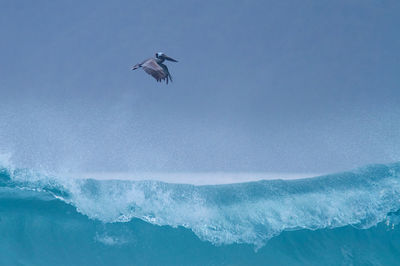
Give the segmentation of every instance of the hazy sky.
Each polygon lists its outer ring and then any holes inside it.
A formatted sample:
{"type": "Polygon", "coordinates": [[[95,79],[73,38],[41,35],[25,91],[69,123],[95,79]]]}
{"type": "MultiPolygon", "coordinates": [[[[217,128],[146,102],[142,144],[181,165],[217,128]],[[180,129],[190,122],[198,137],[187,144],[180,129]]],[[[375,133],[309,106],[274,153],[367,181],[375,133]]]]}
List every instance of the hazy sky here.
{"type": "Polygon", "coordinates": [[[356,0],[322,1],[98,1],[0,1],[0,153],[8,154],[18,166],[80,171],[246,171],[321,172],[338,171],[371,163],[399,161],[400,155],[400,1],[356,0]],[[180,62],[166,62],[175,81],[168,85],[158,83],[141,70],[131,71],[131,66],[153,55],[160,50],[180,62]]]}

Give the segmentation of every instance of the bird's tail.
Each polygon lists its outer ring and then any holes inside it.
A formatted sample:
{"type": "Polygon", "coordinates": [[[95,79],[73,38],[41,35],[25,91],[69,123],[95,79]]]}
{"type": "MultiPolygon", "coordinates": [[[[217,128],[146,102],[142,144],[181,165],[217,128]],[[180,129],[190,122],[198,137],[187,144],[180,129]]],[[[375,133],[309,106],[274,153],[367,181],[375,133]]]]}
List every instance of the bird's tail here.
{"type": "Polygon", "coordinates": [[[137,64],[133,66],[132,69],[133,70],[135,70],[141,67],[143,65],[141,64],[137,64]]]}

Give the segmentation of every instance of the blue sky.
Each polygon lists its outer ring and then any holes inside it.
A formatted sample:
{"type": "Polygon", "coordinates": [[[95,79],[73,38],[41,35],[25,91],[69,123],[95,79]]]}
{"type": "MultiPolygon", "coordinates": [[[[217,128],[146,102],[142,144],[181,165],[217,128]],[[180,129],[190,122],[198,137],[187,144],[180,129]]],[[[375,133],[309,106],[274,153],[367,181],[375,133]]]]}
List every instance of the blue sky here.
{"type": "Polygon", "coordinates": [[[0,93],[2,108],[0,115],[0,151],[11,155],[17,165],[55,169],[68,168],[85,171],[250,171],[321,172],[338,171],[370,163],[398,161],[400,157],[400,91],[400,32],[400,1],[102,1],[2,1],[0,5],[0,93]],[[168,85],[158,83],[141,70],[133,72],[129,67],[153,55],[160,50],[180,61],[167,63],[175,81],[168,85]]]}

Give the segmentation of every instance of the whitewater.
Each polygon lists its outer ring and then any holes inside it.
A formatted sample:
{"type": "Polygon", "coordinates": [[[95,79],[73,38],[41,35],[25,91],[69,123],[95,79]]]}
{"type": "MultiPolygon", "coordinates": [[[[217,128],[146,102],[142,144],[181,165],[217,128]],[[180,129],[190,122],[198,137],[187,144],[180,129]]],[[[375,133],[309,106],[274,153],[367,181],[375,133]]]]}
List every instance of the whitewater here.
{"type": "Polygon", "coordinates": [[[5,164],[0,166],[0,265],[328,265],[395,265],[400,259],[400,232],[398,228],[400,209],[400,163],[371,165],[345,172],[306,178],[296,178],[265,180],[259,175],[260,180],[236,183],[210,184],[190,184],[184,182],[184,175],[178,178],[179,182],[167,182],[156,180],[140,180],[125,178],[110,179],[94,174],[84,177],[67,177],[28,169],[11,167],[5,164]]]}

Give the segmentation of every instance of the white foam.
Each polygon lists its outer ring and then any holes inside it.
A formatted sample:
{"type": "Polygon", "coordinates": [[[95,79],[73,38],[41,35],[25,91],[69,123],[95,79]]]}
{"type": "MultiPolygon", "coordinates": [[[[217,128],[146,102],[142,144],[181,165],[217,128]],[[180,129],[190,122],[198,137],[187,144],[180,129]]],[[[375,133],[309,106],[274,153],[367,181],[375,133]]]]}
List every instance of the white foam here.
{"type": "MultiPolygon", "coordinates": [[[[103,222],[128,222],[136,218],[158,225],[182,226],[192,230],[199,238],[215,244],[250,243],[259,248],[269,239],[286,230],[332,228],[351,225],[361,228],[368,228],[386,220],[389,213],[399,210],[400,198],[400,164],[371,166],[349,172],[334,174],[319,178],[305,179],[294,182],[270,182],[248,183],[232,186],[198,186],[179,184],[171,184],[153,181],[143,182],[129,182],[139,180],[159,180],[174,183],[218,184],[252,181],[263,179],[288,179],[308,177],[311,175],[290,174],[234,173],[170,173],[166,174],[148,173],[135,174],[131,173],[94,173],[71,175],[76,178],[53,177],[27,171],[18,171],[11,175],[10,185],[28,189],[48,191],[57,195],[64,201],[73,205],[78,211],[92,219],[97,219],[103,222]],[[94,179],[82,179],[84,177],[94,179]]],[[[123,240],[108,235],[99,235],[96,240],[108,245],[121,244],[123,240]]]]}
{"type": "Polygon", "coordinates": [[[160,181],[168,183],[193,184],[194,185],[210,185],[225,184],[249,182],[263,180],[270,180],[279,179],[286,180],[307,178],[321,175],[322,174],[310,173],[279,173],[257,172],[172,172],[168,173],[156,172],[143,172],[139,173],[119,172],[89,172],[87,173],[83,173],[67,174],[66,176],[74,178],[88,178],[102,180],[129,180],[136,181],[149,180],[160,181]]]}

